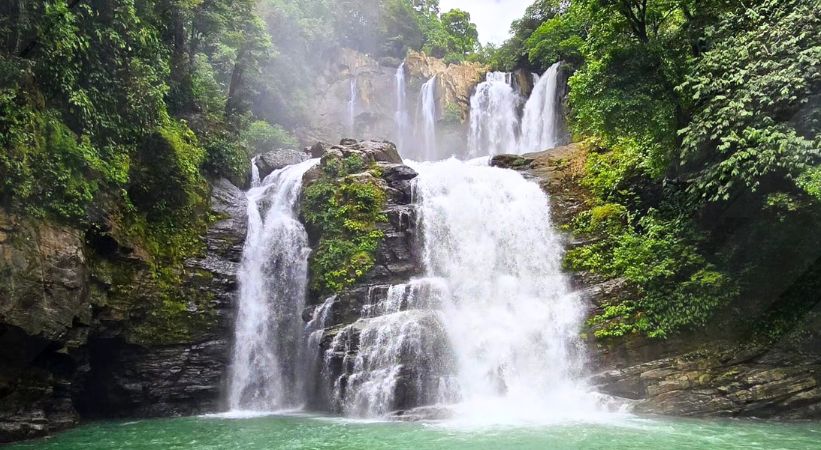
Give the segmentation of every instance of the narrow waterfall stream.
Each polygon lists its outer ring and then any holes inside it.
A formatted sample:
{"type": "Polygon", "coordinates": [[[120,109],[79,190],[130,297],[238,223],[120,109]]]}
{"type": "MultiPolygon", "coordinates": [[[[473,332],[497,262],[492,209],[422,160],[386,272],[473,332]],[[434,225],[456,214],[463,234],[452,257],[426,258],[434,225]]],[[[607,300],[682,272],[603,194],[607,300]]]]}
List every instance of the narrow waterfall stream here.
{"type": "Polygon", "coordinates": [[[404,61],[397,69],[394,78],[395,87],[396,107],[394,115],[396,143],[397,147],[401,152],[405,147],[406,140],[409,127],[409,120],[407,108],[407,88],[405,66],[404,61]]]}
{"type": "Polygon", "coordinates": [[[420,92],[416,120],[416,124],[417,134],[421,136],[421,140],[416,140],[422,144],[422,151],[414,152],[423,160],[434,160],[438,157],[437,144],[436,124],[437,118],[436,93],[437,77],[435,76],[423,84],[420,92]]]}
{"type": "Polygon", "coordinates": [[[300,406],[305,399],[301,385],[303,329],[301,312],[304,307],[307,277],[308,239],[305,229],[298,219],[295,210],[300,193],[304,173],[316,164],[318,160],[311,160],[273,172],[260,182],[256,174],[255,186],[247,192],[248,228],[241,266],[238,272],[239,296],[228,396],[230,410],[261,411],[272,411],[300,406]]]}
{"type": "Polygon", "coordinates": [[[350,137],[354,136],[356,132],[356,116],[358,108],[358,83],[356,77],[352,77],[350,81],[347,124],[348,128],[347,130],[350,137]]]}
{"type": "Polygon", "coordinates": [[[560,109],[560,99],[558,90],[558,74],[560,63],[556,63],[549,68],[546,73],[537,79],[532,93],[525,106],[522,121],[522,130],[519,153],[537,152],[560,145],[563,137],[560,109]]]}

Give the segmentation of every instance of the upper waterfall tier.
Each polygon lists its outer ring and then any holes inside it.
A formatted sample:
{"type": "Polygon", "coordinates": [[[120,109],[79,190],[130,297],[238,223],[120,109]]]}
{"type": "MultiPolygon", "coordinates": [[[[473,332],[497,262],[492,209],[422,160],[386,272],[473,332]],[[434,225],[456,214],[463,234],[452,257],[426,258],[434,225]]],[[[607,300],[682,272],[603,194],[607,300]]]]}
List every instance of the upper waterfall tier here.
{"type": "Polygon", "coordinates": [[[486,81],[477,86],[475,93],[471,99],[470,128],[468,139],[468,154],[472,157],[503,154],[520,154],[548,149],[565,143],[564,119],[561,104],[562,91],[559,76],[560,63],[556,63],[548,69],[542,77],[534,75],[535,85],[529,97],[525,98],[513,75],[509,73],[495,72],[488,73],[486,81]],[[524,103],[523,113],[520,117],[520,111],[524,103]]]}

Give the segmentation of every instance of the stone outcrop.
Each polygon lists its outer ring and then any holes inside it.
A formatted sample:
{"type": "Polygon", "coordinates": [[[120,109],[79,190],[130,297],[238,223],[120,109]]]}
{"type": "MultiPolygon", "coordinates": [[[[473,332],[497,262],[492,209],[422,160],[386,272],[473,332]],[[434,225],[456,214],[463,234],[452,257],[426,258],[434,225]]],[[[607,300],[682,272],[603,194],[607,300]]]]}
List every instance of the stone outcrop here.
{"type": "Polygon", "coordinates": [[[605,393],[635,400],[634,409],[639,412],[683,416],[720,416],[792,419],[821,419],[821,359],[789,357],[780,351],[769,351],[763,354],[737,348],[738,343],[725,342],[705,344],[695,351],[632,365],[634,355],[626,354],[625,368],[606,370],[597,374],[593,380],[605,393]]]}
{"type": "Polygon", "coordinates": [[[462,120],[466,120],[469,114],[470,98],[476,86],[484,80],[489,68],[479,63],[471,62],[463,62],[459,64],[447,64],[442,60],[431,57],[423,53],[411,51],[406,58],[406,69],[411,79],[419,81],[426,80],[434,76],[437,76],[437,98],[440,110],[445,111],[450,104],[456,106],[460,112],[462,120]]]}
{"type": "Polygon", "coordinates": [[[211,206],[217,218],[204,237],[207,249],[201,256],[186,262],[179,293],[185,297],[186,310],[169,315],[156,307],[163,304],[163,294],[151,276],[146,252],[119,232],[117,223],[101,214],[96,218],[100,224],[83,231],[74,228],[20,217],[0,210],[0,442],[36,437],[72,426],[82,418],[187,414],[216,409],[228,358],[236,268],[244,244],[246,216],[243,193],[226,180],[212,182],[211,206]]]}
{"type": "MultiPolygon", "coordinates": [[[[319,338],[311,341],[314,346],[310,348],[325,367],[316,371],[317,378],[313,380],[315,397],[311,399],[312,406],[319,410],[340,411],[340,401],[345,398],[344,390],[360,348],[360,334],[376,321],[383,320],[385,311],[380,311],[380,306],[385,304],[392,286],[398,286],[421,274],[421,266],[417,252],[419,245],[416,241],[416,213],[411,203],[411,182],[417,175],[415,171],[402,163],[395,146],[388,142],[344,140],[337,146],[324,145],[325,152],[323,159],[348,157],[354,155],[377,166],[380,174],[379,185],[389,196],[384,212],[388,220],[378,225],[384,236],[375,252],[375,266],[356,284],[329,298],[309,298],[310,306],[303,315],[309,327],[319,338]],[[334,388],[343,390],[334,396],[334,388]]],[[[424,401],[423,395],[412,390],[415,384],[407,381],[432,374],[423,371],[434,365],[422,362],[416,366],[408,365],[399,376],[392,406],[396,409],[414,408],[424,401]]],[[[420,312],[407,302],[408,291],[403,287],[403,296],[396,308],[407,313],[408,320],[418,320],[419,325],[432,331],[428,334],[433,341],[438,322],[434,317],[416,317],[420,312]]],[[[317,177],[309,172],[306,176],[306,186],[317,177]]],[[[311,236],[315,241],[319,236],[311,236]]]]}
{"type": "MultiPolygon", "coordinates": [[[[733,336],[722,330],[707,329],[700,332],[680,335],[664,340],[630,336],[599,341],[589,337],[588,344],[593,381],[600,392],[628,399],[636,412],[682,416],[716,416],[797,419],[821,419],[821,334],[821,322],[805,326],[809,330],[816,330],[812,336],[796,336],[775,344],[752,344],[743,336],[733,336]]],[[[572,144],[538,153],[522,155],[500,155],[493,158],[491,165],[516,170],[537,182],[550,194],[551,211],[557,226],[569,225],[575,216],[589,207],[590,194],[580,183],[587,151],[583,145],[572,144]]],[[[576,286],[590,305],[589,314],[598,313],[608,300],[628,295],[636,295],[624,279],[605,279],[589,273],[577,273],[572,275],[576,286]]],[[[585,244],[568,235],[566,241],[568,246],[585,244]]]]}
{"type": "Polygon", "coordinates": [[[82,234],[77,231],[50,224],[26,219],[0,209],[0,443],[16,439],[33,437],[65,428],[78,422],[79,417],[71,401],[71,380],[84,355],[82,350],[92,319],[92,308],[89,302],[89,276],[82,234]]]}

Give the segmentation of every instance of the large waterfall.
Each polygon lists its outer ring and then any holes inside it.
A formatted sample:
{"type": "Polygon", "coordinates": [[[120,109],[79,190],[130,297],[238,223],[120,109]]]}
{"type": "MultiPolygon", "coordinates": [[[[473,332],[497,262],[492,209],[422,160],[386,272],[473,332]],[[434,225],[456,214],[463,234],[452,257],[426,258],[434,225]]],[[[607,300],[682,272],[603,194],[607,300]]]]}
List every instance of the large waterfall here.
{"type": "Polygon", "coordinates": [[[525,105],[522,123],[522,133],[520,143],[519,153],[524,153],[540,151],[560,145],[563,139],[562,120],[560,112],[560,101],[558,89],[558,73],[560,64],[556,63],[550,67],[546,73],[536,81],[532,94],[525,105]]]}
{"type": "MultiPolygon", "coordinates": [[[[597,410],[597,400],[582,381],[584,353],[577,335],[584,317],[584,306],[561,271],[562,244],[551,224],[548,198],[539,186],[513,171],[488,167],[486,159],[463,162],[454,158],[437,162],[437,76],[430,77],[419,90],[415,124],[409,122],[404,64],[395,73],[395,133],[405,157],[427,162],[409,162],[418,173],[413,185],[413,205],[398,222],[414,223],[420,276],[394,285],[366,285],[366,289],[327,298],[302,321],[306,293],[308,245],[306,233],[295,212],[304,173],[317,163],[313,160],[276,171],[261,181],[256,170],[248,196],[249,231],[239,276],[240,296],[230,388],[230,408],[237,410],[268,411],[307,405],[356,417],[385,417],[395,413],[413,414],[417,407],[434,407],[464,421],[497,423],[584,418],[597,410]]],[[[523,98],[510,73],[489,73],[471,99],[468,153],[472,157],[543,150],[562,141],[558,87],[557,64],[540,77],[534,76],[535,87],[529,99],[523,98]]],[[[349,126],[353,126],[357,105],[357,80],[353,78],[350,85],[349,126]]]]}
{"type": "Polygon", "coordinates": [[[306,232],[295,211],[301,188],[303,174],[316,164],[315,159],[273,172],[260,182],[257,174],[254,187],[247,192],[248,230],[238,277],[240,289],[235,332],[235,341],[230,376],[228,402],[232,410],[269,411],[300,406],[304,398],[301,382],[303,329],[301,314],[305,301],[307,274],[307,259],[309,252],[306,232]]]}
{"type": "Polygon", "coordinates": [[[423,260],[427,278],[440,280],[445,293],[439,301],[440,319],[448,337],[449,346],[455,358],[453,391],[449,397],[458,401],[456,417],[492,421],[519,420],[547,420],[595,410],[595,398],[587,395],[585,386],[578,381],[582,368],[582,352],[577,336],[585,313],[581,301],[571,290],[561,270],[562,244],[551,224],[548,199],[537,184],[528,182],[518,173],[450,159],[439,163],[426,163],[414,166],[420,174],[416,185],[423,240],[423,260]]]}

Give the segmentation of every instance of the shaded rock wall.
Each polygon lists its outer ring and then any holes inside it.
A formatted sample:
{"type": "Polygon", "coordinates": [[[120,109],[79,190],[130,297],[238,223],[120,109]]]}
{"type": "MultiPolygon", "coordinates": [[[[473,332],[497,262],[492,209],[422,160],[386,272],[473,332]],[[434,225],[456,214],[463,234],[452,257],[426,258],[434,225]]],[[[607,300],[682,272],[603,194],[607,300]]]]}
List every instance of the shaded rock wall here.
{"type": "Polygon", "coordinates": [[[192,413],[216,409],[228,358],[236,268],[244,243],[246,215],[243,192],[224,179],[213,182],[211,204],[217,218],[204,237],[207,249],[200,257],[188,261],[180,283],[187,310],[167,319],[156,305],[162,305],[163,294],[150,275],[146,253],[119,233],[115,223],[82,231],[69,227],[28,219],[0,211],[0,442],[36,437],[72,426],[83,417],[148,416],[192,413]]]}
{"type": "Polygon", "coordinates": [[[31,220],[0,210],[0,442],[33,437],[73,425],[80,419],[71,401],[71,380],[86,357],[83,347],[92,319],[88,285],[89,274],[82,235],[78,231],[31,220]]]}

